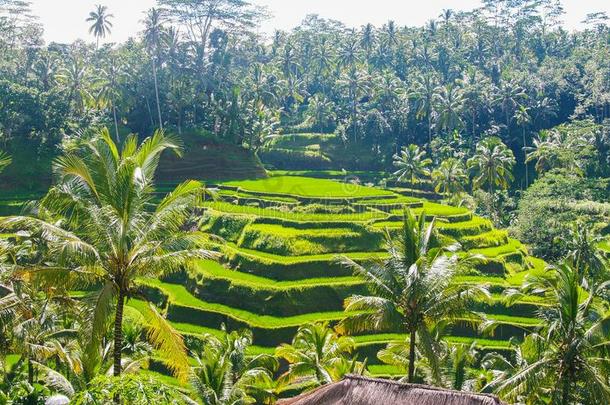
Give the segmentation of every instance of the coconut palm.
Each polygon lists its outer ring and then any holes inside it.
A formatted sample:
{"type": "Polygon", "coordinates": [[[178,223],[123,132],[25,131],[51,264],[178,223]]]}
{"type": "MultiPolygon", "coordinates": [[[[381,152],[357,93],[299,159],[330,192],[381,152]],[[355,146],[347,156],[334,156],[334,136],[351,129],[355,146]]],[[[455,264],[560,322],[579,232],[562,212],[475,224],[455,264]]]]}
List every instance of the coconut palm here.
{"type": "Polygon", "coordinates": [[[529,113],[529,109],[524,106],[519,106],[518,110],[515,113],[514,117],[516,121],[518,126],[522,127],[522,142],[524,154],[525,182],[526,189],[529,185],[529,171],[527,157],[527,150],[526,131],[527,127],[531,122],[531,116],[529,113]]]}
{"type": "Polygon", "coordinates": [[[466,184],[468,180],[468,176],[466,174],[463,163],[459,159],[453,158],[448,158],[441,163],[439,167],[432,172],[432,179],[435,185],[435,191],[441,193],[446,196],[450,196],[464,191],[464,184],[466,184]]]}
{"type": "Polygon", "coordinates": [[[568,252],[568,256],[575,264],[576,268],[581,269],[587,277],[593,278],[599,280],[607,279],[608,272],[610,269],[608,259],[598,246],[606,239],[596,233],[583,223],[575,223],[569,231],[567,237],[563,240],[568,252]]]}
{"type": "MultiPolygon", "coordinates": [[[[424,379],[427,383],[456,390],[465,390],[472,391],[476,384],[477,377],[477,373],[474,371],[479,359],[479,353],[476,347],[476,342],[472,342],[470,345],[462,344],[450,344],[440,340],[439,345],[440,350],[437,363],[440,367],[440,374],[437,376],[433,367],[432,368],[426,358],[422,358],[416,366],[421,369],[424,375],[424,379]],[[435,379],[440,376],[440,380],[435,379]]],[[[388,344],[387,348],[382,350],[378,353],[378,357],[385,363],[393,365],[403,369],[408,362],[408,345],[405,341],[388,344]]]]}
{"type": "Polygon", "coordinates": [[[432,138],[432,123],[434,107],[434,101],[437,88],[437,81],[434,76],[427,74],[425,75],[418,75],[415,80],[412,95],[416,102],[417,107],[416,112],[416,118],[421,120],[425,117],[427,119],[428,141],[428,148],[431,148],[432,138]]]}
{"type": "Polygon", "coordinates": [[[440,369],[437,356],[440,350],[432,329],[441,322],[449,322],[469,316],[475,316],[468,309],[473,300],[483,299],[489,295],[485,287],[456,285],[452,280],[458,266],[457,255],[446,254],[457,249],[457,245],[443,247],[439,245],[435,232],[435,219],[426,225],[424,212],[417,219],[408,208],[405,212],[402,228],[397,239],[387,238],[387,251],[390,256],[369,267],[364,267],[348,258],[342,258],[341,262],[367,281],[373,295],[367,296],[355,295],[345,300],[346,318],[339,323],[339,331],[353,333],[372,331],[381,332],[385,331],[409,333],[408,353],[405,357],[408,361],[408,381],[413,383],[415,374],[416,346],[423,353],[435,374],[435,379],[440,381],[440,369]]]}
{"type": "Polygon", "coordinates": [[[327,384],[341,380],[345,374],[362,374],[364,365],[351,356],[355,348],[355,343],[351,338],[338,335],[324,323],[317,323],[303,326],[299,328],[291,344],[283,344],[276,349],[275,356],[286,360],[289,364],[289,370],[280,377],[290,381],[303,379],[310,382],[316,386],[327,384]]]}
{"type": "Polygon", "coordinates": [[[536,357],[525,367],[499,384],[497,390],[509,400],[518,400],[521,395],[533,392],[541,393],[553,403],[566,405],[573,403],[610,403],[610,388],[608,384],[608,361],[605,355],[610,342],[607,331],[610,326],[610,320],[602,302],[598,299],[609,287],[608,282],[600,283],[594,282],[583,277],[582,271],[569,261],[565,261],[543,275],[526,280],[521,290],[508,292],[508,304],[512,303],[525,294],[541,296],[547,305],[540,308],[538,315],[544,328],[536,336],[536,357]]]}
{"type": "Polygon", "coordinates": [[[464,91],[457,85],[450,84],[448,85],[438,87],[434,94],[433,101],[434,108],[437,114],[435,119],[437,127],[446,131],[446,133],[451,133],[453,130],[461,128],[463,125],[462,115],[465,103],[464,95],[464,91]]]}
{"type": "Polygon", "coordinates": [[[108,7],[100,5],[96,5],[95,10],[89,13],[89,17],[85,20],[88,22],[91,22],[92,24],[89,29],[89,33],[94,35],[96,38],[96,49],[99,48],[99,42],[100,38],[105,38],[107,34],[111,34],[111,29],[113,25],[110,20],[114,17],[113,14],[108,14],[108,7]]]}
{"type": "Polygon", "coordinates": [[[489,137],[482,140],[477,144],[475,155],[467,161],[467,165],[474,173],[473,186],[479,188],[487,184],[489,193],[492,195],[496,186],[502,189],[506,189],[513,180],[512,169],[515,163],[515,159],[511,150],[497,137],[489,137]]]}
{"type": "Polygon", "coordinates": [[[336,106],[321,93],[317,93],[312,97],[310,98],[306,114],[312,129],[319,131],[328,130],[332,128],[336,119],[336,106]]]}
{"type": "Polygon", "coordinates": [[[11,157],[7,154],[4,152],[0,150],[0,173],[8,166],[10,165],[11,161],[11,157]]]}
{"type": "Polygon", "coordinates": [[[274,403],[274,393],[266,390],[265,387],[269,387],[278,366],[277,360],[272,356],[261,354],[254,356],[248,356],[246,351],[252,344],[252,331],[234,332],[226,333],[220,338],[209,335],[204,336],[204,348],[200,355],[194,356],[198,364],[192,368],[190,379],[192,387],[204,404],[214,405],[255,403],[266,404],[274,403]]]}
{"type": "Polygon", "coordinates": [[[432,159],[425,158],[426,152],[420,149],[417,145],[412,144],[407,147],[403,147],[400,153],[393,156],[393,164],[398,170],[392,174],[397,177],[397,181],[400,182],[406,179],[410,182],[411,188],[411,193],[413,193],[414,187],[419,178],[431,175],[427,167],[432,163],[432,159]]]}
{"type": "Polygon", "coordinates": [[[160,46],[163,38],[164,33],[163,24],[165,20],[165,17],[161,10],[152,7],[147,13],[144,22],[145,26],[144,35],[144,42],[150,54],[151,59],[157,109],[159,124],[159,128],[163,129],[163,123],[161,115],[161,110],[159,96],[157,70],[157,66],[160,46]]]}
{"type": "MultiPolygon", "coordinates": [[[[96,138],[88,144],[86,154],[70,153],[57,159],[54,164],[59,181],[40,202],[40,217],[53,219],[53,222],[26,216],[9,217],[0,221],[0,226],[42,235],[47,246],[44,261],[39,265],[24,265],[22,271],[62,292],[85,284],[96,286],[85,301],[91,307],[89,332],[91,340],[100,342],[114,309],[113,355],[113,373],[117,376],[121,374],[123,341],[122,328],[125,302],[136,294],[136,280],[143,277],[158,277],[181,268],[193,258],[212,257],[213,253],[197,248],[198,236],[183,227],[192,209],[199,201],[204,189],[200,182],[188,181],[178,186],[157,204],[153,203],[153,179],[162,152],[166,150],[181,151],[178,142],[159,131],[138,145],[135,134],[127,137],[121,150],[113,141],[107,129],[101,129],[96,138]]],[[[148,319],[148,336],[168,362],[168,366],[180,377],[185,377],[188,369],[186,351],[182,339],[152,305],[145,314],[148,319]]]]}
{"type": "Polygon", "coordinates": [[[534,161],[536,162],[535,167],[537,173],[541,174],[556,167],[562,166],[562,155],[563,143],[559,131],[543,130],[534,138],[532,146],[526,148],[526,163],[534,161]]]}

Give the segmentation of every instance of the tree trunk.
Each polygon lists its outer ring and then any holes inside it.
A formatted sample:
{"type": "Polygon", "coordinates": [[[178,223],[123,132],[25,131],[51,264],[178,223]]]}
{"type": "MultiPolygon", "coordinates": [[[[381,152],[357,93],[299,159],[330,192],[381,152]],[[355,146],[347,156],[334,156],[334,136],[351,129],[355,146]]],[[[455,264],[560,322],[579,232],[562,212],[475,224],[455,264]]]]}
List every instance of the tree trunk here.
{"type": "Polygon", "coordinates": [[[116,109],[114,102],[112,107],[113,109],[113,116],[115,128],[115,132],[117,143],[120,143],[120,139],[118,127],[118,123],[116,109]]]}
{"type": "Polygon", "coordinates": [[[408,377],[408,382],[411,383],[414,381],[415,364],[415,360],[416,332],[415,328],[411,328],[410,334],[409,353],[408,377]]]}
{"type": "Polygon", "coordinates": [[[522,135],[523,141],[524,162],[525,170],[525,188],[527,188],[529,184],[529,174],[528,165],[526,161],[527,159],[527,155],[526,146],[527,148],[526,141],[526,131],[524,126],[522,135]]]}
{"type": "Polygon", "coordinates": [[[27,362],[28,374],[28,382],[31,386],[34,382],[34,375],[33,364],[31,359],[32,358],[28,356],[27,362]]]}
{"type": "Polygon", "coordinates": [[[159,124],[159,128],[163,131],[163,125],[161,115],[158,87],[157,75],[156,66],[154,55],[151,59],[152,61],[153,73],[155,92],[157,108],[159,124]]]}
{"type": "Polygon", "coordinates": [[[123,342],[122,329],[123,312],[124,308],[125,294],[120,288],[119,290],[115,318],[114,331],[113,366],[114,364],[113,373],[114,376],[120,376],[121,372],[122,342],[123,342]]]}

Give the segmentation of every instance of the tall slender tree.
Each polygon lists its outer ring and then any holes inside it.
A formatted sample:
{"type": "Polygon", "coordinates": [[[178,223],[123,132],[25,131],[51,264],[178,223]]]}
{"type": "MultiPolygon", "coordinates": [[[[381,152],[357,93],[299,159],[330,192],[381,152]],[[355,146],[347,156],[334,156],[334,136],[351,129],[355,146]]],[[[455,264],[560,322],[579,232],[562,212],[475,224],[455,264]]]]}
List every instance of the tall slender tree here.
{"type": "Polygon", "coordinates": [[[99,49],[99,44],[100,38],[104,38],[111,33],[111,30],[113,25],[111,20],[114,16],[108,13],[108,7],[100,5],[96,5],[95,10],[89,13],[89,17],[85,20],[92,23],[89,29],[89,33],[94,35],[96,39],[96,49],[99,49]]]}
{"type": "Polygon", "coordinates": [[[164,33],[163,25],[165,17],[161,9],[151,8],[147,13],[144,22],[145,26],[144,35],[144,42],[151,58],[154,86],[155,95],[158,117],[159,128],[163,130],[163,123],[160,104],[158,78],[157,70],[160,53],[160,47],[164,33]]]}

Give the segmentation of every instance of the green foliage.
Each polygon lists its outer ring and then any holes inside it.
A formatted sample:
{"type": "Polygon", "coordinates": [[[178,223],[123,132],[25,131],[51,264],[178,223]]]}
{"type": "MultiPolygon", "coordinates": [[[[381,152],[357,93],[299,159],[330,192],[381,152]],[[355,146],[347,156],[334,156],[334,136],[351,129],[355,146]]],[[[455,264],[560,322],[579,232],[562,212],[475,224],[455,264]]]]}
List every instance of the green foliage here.
{"type": "Polygon", "coordinates": [[[387,240],[389,258],[378,262],[373,266],[366,268],[347,258],[342,259],[344,263],[367,281],[372,295],[355,295],[346,300],[344,309],[357,314],[349,315],[339,324],[340,330],[352,333],[375,331],[383,332],[400,330],[410,335],[408,359],[408,381],[413,383],[415,374],[416,344],[431,364],[438,382],[440,370],[437,363],[438,341],[431,331],[439,322],[450,321],[470,313],[468,306],[473,300],[484,298],[489,292],[482,286],[462,286],[452,283],[452,278],[456,269],[457,259],[456,255],[446,255],[444,248],[435,246],[434,221],[426,226],[424,213],[417,218],[407,209],[405,213],[403,225],[397,240],[387,240]]]}
{"type": "Polygon", "coordinates": [[[283,226],[266,224],[254,224],[247,227],[238,243],[239,247],[282,255],[299,256],[304,255],[349,252],[355,252],[367,250],[379,250],[383,239],[382,234],[368,231],[366,228],[354,226],[342,228],[306,229],[291,228],[283,226]]]}
{"type": "Polygon", "coordinates": [[[160,381],[146,376],[128,375],[117,377],[111,377],[102,375],[92,381],[89,388],[76,394],[69,402],[80,405],[85,405],[103,403],[112,403],[118,396],[127,403],[141,405],[153,403],[180,403],[186,400],[186,396],[179,391],[164,384],[160,381]]]}
{"type": "Polygon", "coordinates": [[[313,386],[317,386],[327,384],[341,380],[346,374],[362,374],[364,370],[364,365],[351,356],[354,349],[354,343],[351,338],[338,335],[324,323],[317,323],[300,326],[291,344],[284,344],[276,349],[276,356],[288,362],[289,366],[288,371],[280,377],[292,381],[304,379],[311,381],[313,386]]]}
{"type": "Polygon", "coordinates": [[[331,198],[335,199],[346,198],[371,197],[376,196],[391,195],[391,193],[382,190],[361,186],[354,184],[340,183],[335,181],[324,179],[313,179],[305,177],[287,176],[274,176],[267,179],[252,181],[236,181],[224,183],[226,186],[235,187],[248,192],[267,193],[271,195],[275,195],[279,194],[291,196],[304,197],[313,199],[318,198],[331,198]]]}
{"type": "Polygon", "coordinates": [[[519,203],[516,231],[517,237],[532,248],[533,254],[549,260],[560,258],[563,254],[561,238],[566,234],[566,225],[575,222],[581,222],[592,228],[594,234],[598,224],[608,223],[610,216],[610,208],[607,203],[610,198],[608,191],[608,181],[601,179],[584,179],[572,173],[561,171],[552,171],[540,178],[526,191],[519,203]]]}

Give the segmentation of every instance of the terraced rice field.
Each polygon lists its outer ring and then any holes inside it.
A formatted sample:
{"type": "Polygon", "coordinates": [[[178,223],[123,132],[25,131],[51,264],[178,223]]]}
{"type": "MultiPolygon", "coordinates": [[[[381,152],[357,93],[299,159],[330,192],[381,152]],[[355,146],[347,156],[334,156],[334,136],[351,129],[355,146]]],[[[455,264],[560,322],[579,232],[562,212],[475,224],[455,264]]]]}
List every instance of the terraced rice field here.
{"type": "MultiPolygon", "coordinates": [[[[475,261],[469,270],[457,277],[456,282],[488,284],[493,297],[488,301],[478,303],[476,309],[498,324],[493,335],[482,335],[475,324],[467,319],[454,325],[447,340],[457,344],[469,344],[475,341],[483,349],[510,350],[509,340],[539,326],[535,311],[545,303],[526,298],[511,307],[506,306],[501,294],[505,289],[520,285],[527,274],[543,271],[545,263],[528,255],[526,248],[503,231],[494,229],[488,220],[474,216],[468,210],[401,195],[386,189],[347,185],[328,179],[318,179],[295,176],[282,177],[220,184],[217,201],[204,202],[200,225],[202,231],[215,234],[223,239],[209,242],[209,247],[221,252],[221,262],[198,261],[182,273],[165,280],[142,280],[142,288],[166,310],[168,318],[189,340],[198,339],[205,333],[219,333],[223,324],[229,329],[250,328],[254,334],[255,352],[272,352],[275,346],[291,340],[298,326],[309,322],[324,321],[334,324],[345,316],[342,307],[344,299],[350,295],[367,292],[365,283],[338,263],[338,255],[344,255],[363,263],[383,256],[384,232],[400,229],[404,206],[409,206],[417,212],[425,212],[428,220],[435,218],[439,231],[448,241],[459,242],[463,248],[459,254],[464,257],[474,254],[486,256],[486,260],[475,261]]],[[[359,356],[368,358],[369,370],[373,375],[388,376],[401,375],[404,371],[380,364],[375,353],[389,342],[408,338],[397,333],[355,336],[359,356]]],[[[130,304],[137,309],[140,304],[135,301],[130,304]]]]}

